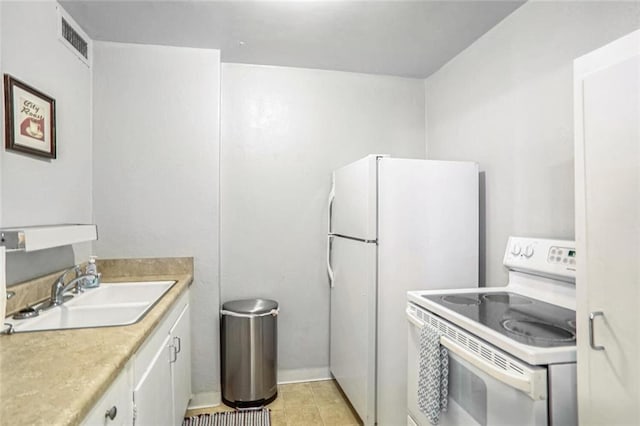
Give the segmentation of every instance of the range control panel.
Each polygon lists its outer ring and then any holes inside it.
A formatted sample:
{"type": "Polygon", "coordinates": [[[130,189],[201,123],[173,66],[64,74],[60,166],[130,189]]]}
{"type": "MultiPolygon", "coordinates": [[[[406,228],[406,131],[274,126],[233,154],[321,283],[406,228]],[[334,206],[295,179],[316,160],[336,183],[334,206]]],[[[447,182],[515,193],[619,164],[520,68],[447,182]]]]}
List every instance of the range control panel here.
{"type": "Polygon", "coordinates": [[[575,281],[576,263],[576,250],[575,241],[517,237],[509,237],[503,262],[506,267],[512,270],[521,271],[564,280],[575,281]]]}
{"type": "Polygon", "coordinates": [[[549,263],[554,263],[564,265],[571,265],[575,266],[576,256],[576,252],[575,248],[567,247],[555,246],[549,247],[548,260],[549,263]]]}

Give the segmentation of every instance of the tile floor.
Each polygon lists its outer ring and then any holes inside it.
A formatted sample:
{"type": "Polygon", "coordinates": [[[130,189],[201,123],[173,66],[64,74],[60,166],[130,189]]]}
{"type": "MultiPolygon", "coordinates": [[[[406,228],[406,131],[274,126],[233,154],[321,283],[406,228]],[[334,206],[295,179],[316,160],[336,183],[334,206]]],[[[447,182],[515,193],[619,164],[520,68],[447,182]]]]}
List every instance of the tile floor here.
{"type": "MultiPolygon", "coordinates": [[[[278,385],[278,396],[275,401],[267,406],[271,411],[272,426],[353,426],[362,424],[335,382],[331,380],[308,382],[278,385]]],[[[224,405],[215,407],[187,411],[188,416],[207,413],[234,410],[224,405]]]]}

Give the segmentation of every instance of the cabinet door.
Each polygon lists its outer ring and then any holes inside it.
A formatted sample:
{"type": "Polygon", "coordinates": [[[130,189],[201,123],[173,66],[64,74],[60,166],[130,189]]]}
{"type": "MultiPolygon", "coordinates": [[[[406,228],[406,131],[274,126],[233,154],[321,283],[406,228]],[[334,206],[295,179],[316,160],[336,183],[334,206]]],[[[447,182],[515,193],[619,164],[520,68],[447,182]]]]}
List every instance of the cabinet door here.
{"type": "Polygon", "coordinates": [[[191,398],[191,377],[190,324],[190,308],[188,304],[183,310],[170,332],[173,349],[171,368],[171,374],[173,394],[173,413],[174,425],[178,425],[182,423],[188,403],[191,398]]]}
{"type": "MultiPolygon", "coordinates": [[[[640,334],[638,327],[640,323],[640,271],[639,265],[640,252],[640,63],[640,32],[633,43],[628,43],[634,53],[625,58],[599,64],[594,71],[578,80],[576,90],[581,92],[576,105],[577,116],[576,175],[576,229],[578,261],[577,289],[578,293],[578,396],[580,424],[604,424],[615,425],[640,424],[640,334]],[[590,313],[602,312],[591,318],[590,313]]],[[[613,53],[621,48],[615,44],[605,47],[613,53]]],[[[602,49],[598,55],[603,56],[607,51],[602,49]]]]}
{"type": "Polygon", "coordinates": [[[167,335],[161,345],[146,371],[134,389],[135,425],[152,426],[172,425],[173,418],[170,364],[170,359],[173,355],[173,351],[170,345],[170,336],[167,335]]]}
{"type": "Polygon", "coordinates": [[[133,407],[132,400],[133,376],[131,367],[128,363],[123,370],[102,397],[94,406],[90,413],[84,419],[81,424],[84,426],[128,426],[133,424],[133,407]]]}

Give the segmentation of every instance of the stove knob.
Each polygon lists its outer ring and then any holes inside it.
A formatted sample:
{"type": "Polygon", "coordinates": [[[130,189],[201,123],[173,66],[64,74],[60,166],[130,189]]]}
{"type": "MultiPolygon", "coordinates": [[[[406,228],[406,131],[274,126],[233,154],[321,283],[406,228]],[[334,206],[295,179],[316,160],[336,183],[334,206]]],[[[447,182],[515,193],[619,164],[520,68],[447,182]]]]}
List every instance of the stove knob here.
{"type": "Polygon", "coordinates": [[[524,256],[528,258],[529,258],[534,254],[534,250],[533,246],[529,245],[525,247],[524,256]]]}
{"type": "Polygon", "coordinates": [[[521,248],[518,244],[514,244],[512,247],[511,252],[512,255],[517,256],[521,253],[521,248]]]}

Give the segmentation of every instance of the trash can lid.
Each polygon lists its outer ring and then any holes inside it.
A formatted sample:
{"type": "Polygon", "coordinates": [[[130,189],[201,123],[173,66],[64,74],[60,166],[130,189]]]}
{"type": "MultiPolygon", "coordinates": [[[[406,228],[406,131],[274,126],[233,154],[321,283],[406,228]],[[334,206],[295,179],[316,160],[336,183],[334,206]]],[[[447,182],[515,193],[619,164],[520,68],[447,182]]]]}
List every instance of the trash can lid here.
{"type": "Polygon", "coordinates": [[[231,301],[224,303],[222,309],[225,310],[237,313],[248,314],[259,314],[268,313],[278,308],[278,304],[276,301],[267,299],[259,299],[248,299],[231,301]]]}

